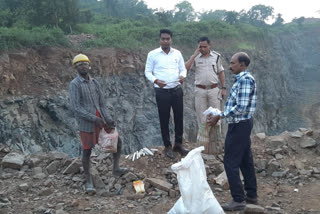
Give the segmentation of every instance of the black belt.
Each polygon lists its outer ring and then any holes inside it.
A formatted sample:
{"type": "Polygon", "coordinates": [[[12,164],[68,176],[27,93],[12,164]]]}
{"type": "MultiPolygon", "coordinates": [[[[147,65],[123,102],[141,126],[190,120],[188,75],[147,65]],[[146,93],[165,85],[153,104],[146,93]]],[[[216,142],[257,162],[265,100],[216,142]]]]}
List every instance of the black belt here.
{"type": "Polygon", "coordinates": [[[195,86],[202,89],[212,89],[217,87],[218,85],[216,82],[215,84],[209,85],[205,86],[207,85],[201,85],[199,84],[195,86]]]}
{"type": "Polygon", "coordinates": [[[154,88],[157,90],[167,91],[168,92],[175,91],[180,88],[181,88],[181,85],[177,85],[176,87],[172,88],[154,88]]]}

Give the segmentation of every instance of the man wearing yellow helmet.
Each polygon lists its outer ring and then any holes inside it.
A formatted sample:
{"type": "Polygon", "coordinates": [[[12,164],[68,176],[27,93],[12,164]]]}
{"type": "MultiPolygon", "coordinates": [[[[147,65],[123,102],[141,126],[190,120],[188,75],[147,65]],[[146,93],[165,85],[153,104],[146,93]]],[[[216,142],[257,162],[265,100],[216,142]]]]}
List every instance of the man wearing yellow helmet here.
{"type": "MultiPolygon", "coordinates": [[[[76,78],[72,80],[69,86],[69,92],[71,107],[74,113],[78,123],[83,152],[82,162],[86,179],[86,193],[94,194],[96,191],[92,182],[92,178],[90,172],[90,157],[92,148],[97,144],[100,131],[102,127],[108,132],[115,128],[115,122],[111,119],[106,111],[106,107],[100,86],[97,80],[89,76],[90,66],[90,60],[85,54],[77,54],[73,60],[73,65],[78,74],[76,78]]],[[[114,164],[113,165],[113,174],[119,176],[120,176],[128,172],[128,169],[119,167],[119,163],[121,152],[122,142],[119,137],[118,142],[117,153],[113,153],[114,164]]]]}

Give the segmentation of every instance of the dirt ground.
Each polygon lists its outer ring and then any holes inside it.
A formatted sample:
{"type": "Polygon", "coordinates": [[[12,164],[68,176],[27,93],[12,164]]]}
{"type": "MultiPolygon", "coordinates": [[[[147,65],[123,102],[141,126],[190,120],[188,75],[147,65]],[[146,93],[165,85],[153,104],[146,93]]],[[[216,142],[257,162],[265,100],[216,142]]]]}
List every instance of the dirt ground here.
{"type": "MultiPolygon", "coordinates": [[[[1,169],[0,192],[0,202],[10,201],[10,206],[2,206],[0,213],[60,213],[66,213],[75,214],[80,213],[97,214],[101,213],[120,214],[158,214],[167,213],[173,206],[180,196],[172,197],[165,195],[157,196],[150,188],[144,196],[139,197],[132,191],[125,190],[119,195],[112,195],[104,196],[98,195],[90,196],[84,193],[81,185],[76,185],[69,181],[75,177],[66,176],[59,172],[52,175],[44,179],[35,180],[28,176],[28,170],[25,172],[7,169],[1,169]],[[45,189],[44,184],[49,178],[51,180],[50,193],[41,193],[45,189]],[[22,191],[17,187],[23,183],[29,183],[30,187],[28,191],[22,191]]],[[[283,159],[279,160],[284,168],[290,168],[291,176],[280,177],[275,177],[263,172],[257,173],[259,205],[265,208],[265,213],[286,213],[291,214],[320,213],[320,178],[319,174],[305,174],[296,172],[291,163],[296,160],[301,160],[305,169],[320,166],[320,158],[315,149],[311,150],[297,149],[294,154],[290,154],[289,147],[287,151],[283,152],[283,159]]],[[[151,177],[166,180],[165,171],[169,169],[171,165],[179,161],[181,157],[179,156],[174,160],[170,160],[163,155],[161,151],[161,147],[158,147],[159,151],[153,156],[146,156],[134,161],[126,159],[122,155],[121,165],[129,167],[133,173],[146,178],[151,177]]],[[[212,190],[217,200],[222,204],[231,200],[230,192],[217,184],[213,184],[209,181],[212,190]]],[[[252,149],[256,160],[267,159],[271,155],[270,151],[265,149],[267,147],[259,141],[253,141],[252,149]]],[[[188,143],[186,147],[191,148],[193,144],[188,143]]],[[[209,162],[204,157],[205,163],[209,162]]],[[[239,211],[230,213],[242,213],[239,211]]]]}

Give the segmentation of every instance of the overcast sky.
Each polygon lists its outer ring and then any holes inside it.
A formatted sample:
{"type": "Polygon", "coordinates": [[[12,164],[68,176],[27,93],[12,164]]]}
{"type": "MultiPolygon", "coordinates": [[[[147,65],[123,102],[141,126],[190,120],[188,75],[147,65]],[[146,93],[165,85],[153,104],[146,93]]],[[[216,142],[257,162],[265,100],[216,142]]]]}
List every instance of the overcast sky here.
{"type": "MultiPolygon", "coordinates": [[[[220,10],[224,9],[228,11],[232,11],[233,10],[238,12],[243,9],[247,11],[254,5],[262,4],[266,6],[270,6],[274,8],[274,15],[280,13],[286,22],[290,22],[294,18],[298,18],[302,16],[306,17],[311,17],[320,18],[320,10],[320,0],[264,0],[219,0],[186,0],[191,3],[196,12],[200,12],[204,10],[220,10]]],[[[175,7],[173,6],[183,0],[144,0],[147,5],[151,8],[162,8],[166,10],[171,10],[175,7]]]]}

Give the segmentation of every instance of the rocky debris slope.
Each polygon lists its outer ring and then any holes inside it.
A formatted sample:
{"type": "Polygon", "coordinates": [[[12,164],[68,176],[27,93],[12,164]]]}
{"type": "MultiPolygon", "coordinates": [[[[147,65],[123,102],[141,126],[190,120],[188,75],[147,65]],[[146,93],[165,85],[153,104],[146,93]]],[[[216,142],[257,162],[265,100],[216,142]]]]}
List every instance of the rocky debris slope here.
{"type": "MultiPolygon", "coordinates": [[[[178,199],[180,195],[178,181],[176,175],[170,168],[172,164],[179,161],[180,155],[173,161],[166,158],[161,152],[162,148],[157,147],[158,151],[152,156],[144,156],[134,161],[121,157],[121,165],[129,167],[132,171],[120,177],[113,177],[112,172],[112,155],[97,151],[92,155],[92,173],[94,182],[98,192],[93,196],[86,195],[83,190],[84,176],[82,170],[81,161],[78,157],[70,158],[66,153],[60,152],[39,153],[28,155],[24,155],[5,146],[0,146],[0,153],[1,166],[0,171],[0,213],[24,213],[28,214],[39,213],[53,214],[80,213],[117,213],[121,214],[132,213],[148,213],[153,214],[166,213],[178,199]],[[143,194],[136,194],[132,182],[137,180],[143,180],[146,192],[143,194]]],[[[292,132],[285,132],[278,136],[266,136],[263,132],[252,137],[252,145],[258,181],[259,197],[259,206],[248,205],[243,213],[277,213],[281,214],[308,213],[320,213],[319,201],[320,183],[320,130],[302,129],[292,132]]],[[[217,156],[202,154],[206,167],[208,181],[218,201],[222,203],[230,201],[230,195],[221,156],[217,156]]],[[[187,147],[192,148],[194,144],[188,143],[187,147]]]]}

